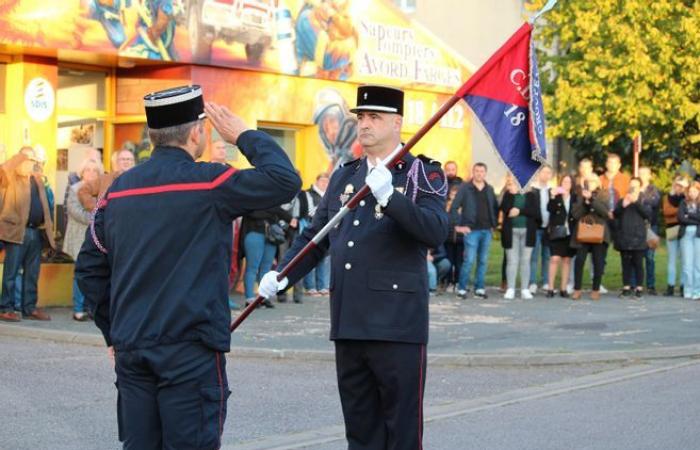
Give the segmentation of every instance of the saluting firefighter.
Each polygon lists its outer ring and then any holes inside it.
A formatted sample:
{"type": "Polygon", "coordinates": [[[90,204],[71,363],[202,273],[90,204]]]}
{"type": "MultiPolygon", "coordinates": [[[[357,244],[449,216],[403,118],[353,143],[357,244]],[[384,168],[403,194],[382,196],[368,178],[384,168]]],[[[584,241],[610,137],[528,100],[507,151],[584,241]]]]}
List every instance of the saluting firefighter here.
{"type": "Polygon", "coordinates": [[[116,178],[99,205],[76,264],[78,283],[93,311],[96,323],[114,354],[117,380],[119,438],[125,449],[218,449],[226,415],[226,401],[229,395],[224,354],[230,349],[228,290],[228,276],[231,257],[233,220],[256,209],[268,208],[290,201],[300,189],[301,181],[283,150],[265,133],[248,129],[242,120],[223,107],[213,104],[204,105],[200,86],[188,86],[149,94],[144,99],[150,138],[155,146],[151,159],[116,178]],[[238,171],[226,164],[195,162],[203,153],[207,139],[204,122],[206,116],[227,142],[237,145],[254,168],[238,171]]]}
{"type": "Polygon", "coordinates": [[[441,245],[448,235],[448,218],[445,210],[446,180],[439,164],[423,156],[415,157],[408,154],[392,169],[387,169],[381,161],[400,146],[404,94],[401,90],[380,86],[363,86],[358,88],[356,109],[359,141],[366,156],[343,165],[335,171],[314,216],[313,222],[294,242],[280,266],[285,266],[366,182],[373,194],[362,200],[281,282],[276,281],[277,272],[268,272],[261,281],[260,294],[266,296],[295,283],[314,267],[329,249],[331,257],[330,299],[331,313],[330,339],[335,343],[337,375],[349,449],[421,449],[423,421],[422,403],[426,376],[426,345],[428,341],[428,275],[425,261],[427,249],[441,245]]]}

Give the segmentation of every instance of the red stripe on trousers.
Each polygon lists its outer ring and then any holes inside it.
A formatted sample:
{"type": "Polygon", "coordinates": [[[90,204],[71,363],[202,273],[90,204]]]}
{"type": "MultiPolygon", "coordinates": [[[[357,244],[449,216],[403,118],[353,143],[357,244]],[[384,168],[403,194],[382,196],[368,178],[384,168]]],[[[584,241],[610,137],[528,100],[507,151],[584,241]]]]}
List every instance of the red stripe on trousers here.
{"type": "Polygon", "coordinates": [[[224,397],[224,388],[223,386],[220,359],[221,353],[216,352],[215,356],[217,369],[217,374],[220,390],[220,396],[219,421],[219,426],[218,445],[217,450],[221,445],[221,436],[223,431],[222,426],[223,428],[222,417],[223,413],[224,397]]]}
{"type": "Polygon", "coordinates": [[[418,424],[419,450],[423,450],[422,441],[423,410],[423,385],[424,367],[423,362],[425,358],[425,345],[422,345],[421,348],[420,360],[419,389],[419,403],[418,420],[418,424]]]}

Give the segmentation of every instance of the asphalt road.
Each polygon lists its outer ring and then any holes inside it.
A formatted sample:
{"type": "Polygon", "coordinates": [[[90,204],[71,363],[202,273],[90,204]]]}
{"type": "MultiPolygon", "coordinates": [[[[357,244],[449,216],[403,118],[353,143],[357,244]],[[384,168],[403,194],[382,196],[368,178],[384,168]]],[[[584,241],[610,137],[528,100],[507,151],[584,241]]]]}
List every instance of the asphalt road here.
{"type": "MultiPolygon", "coordinates": [[[[426,449],[653,449],[699,449],[700,389],[696,380],[700,377],[700,364],[667,368],[680,363],[667,361],[661,365],[620,366],[600,365],[537,368],[429,368],[426,397],[426,449]]],[[[2,403],[0,426],[0,449],[102,450],[120,448],[116,435],[114,374],[102,348],[2,337],[0,357],[0,396],[2,403]]],[[[228,374],[233,393],[228,403],[229,411],[223,439],[225,449],[279,449],[304,448],[319,450],[343,449],[342,420],[336,389],[334,369],[332,363],[286,360],[228,359],[228,374]]]]}

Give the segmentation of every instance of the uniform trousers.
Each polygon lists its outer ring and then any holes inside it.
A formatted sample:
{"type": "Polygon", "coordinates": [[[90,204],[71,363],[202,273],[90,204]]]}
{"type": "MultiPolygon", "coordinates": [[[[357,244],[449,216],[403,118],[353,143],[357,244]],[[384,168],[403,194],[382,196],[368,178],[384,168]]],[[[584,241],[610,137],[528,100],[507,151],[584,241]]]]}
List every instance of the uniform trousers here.
{"type": "Polygon", "coordinates": [[[426,345],[418,344],[378,341],[346,340],[335,340],[337,376],[349,450],[422,450],[423,420],[423,400],[426,372],[426,345]]]}
{"type": "Polygon", "coordinates": [[[119,440],[123,442],[123,448],[131,450],[179,450],[183,449],[214,450],[220,448],[220,439],[226,417],[226,405],[229,394],[224,355],[197,342],[185,342],[169,345],[160,345],[148,348],[128,351],[117,351],[115,355],[118,393],[117,410],[119,440]]]}

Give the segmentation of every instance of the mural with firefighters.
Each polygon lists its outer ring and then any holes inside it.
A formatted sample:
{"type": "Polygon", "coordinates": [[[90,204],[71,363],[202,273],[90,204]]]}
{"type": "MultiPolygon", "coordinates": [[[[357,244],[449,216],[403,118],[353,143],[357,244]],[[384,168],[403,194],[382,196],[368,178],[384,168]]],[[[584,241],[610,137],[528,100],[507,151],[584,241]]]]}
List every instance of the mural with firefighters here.
{"type": "Polygon", "coordinates": [[[245,67],[265,71],[325,79],[394,84],[400,84],[404,87],[431,87],[442,92],[453,91],[468,74],[463,63],[385,0],[66,0],[58,2],[35,0],[4,0],[0,5],[0,43],[43,48],[70,49],[103,53],[114,53],[121,56],[229,67],[245,67]]]}

